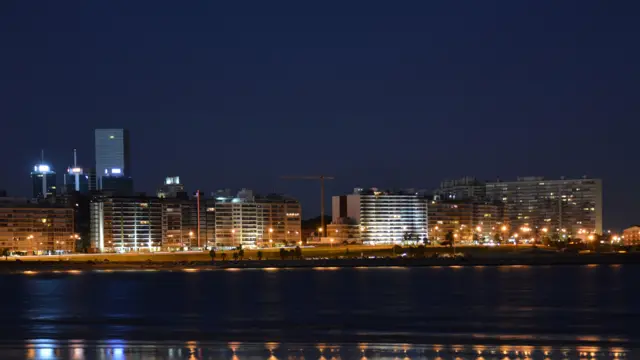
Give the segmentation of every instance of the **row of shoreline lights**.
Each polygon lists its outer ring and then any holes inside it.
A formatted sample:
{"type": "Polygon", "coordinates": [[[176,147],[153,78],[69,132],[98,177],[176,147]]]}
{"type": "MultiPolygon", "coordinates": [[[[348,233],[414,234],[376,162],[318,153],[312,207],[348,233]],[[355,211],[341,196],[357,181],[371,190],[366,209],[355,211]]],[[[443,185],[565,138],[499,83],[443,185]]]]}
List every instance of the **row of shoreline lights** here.
{"type": "MultiPolygon", "coordinates": [[[[594,233],[590,233],[584,229],[580,229],[577,234],[590,234],[586,237],[591,241],[595,239],[594,233]]],[[[527,234],[533,230],[527,226],[520,227],[520,231],[527,234]]],[[[501,232],[505,233],[508,231],[508,227],[504,224],[501,228],[501,232]]],[[[475,229],[478,233],[482,233],[482,227],[478,225],[475,229]]],[[[545,234],[548,233],[548,229],[549,228],[545,227],[540,230],[545,234]]],[[[517,239],[519,236],[517,232],[513,234],[513,237],[517,239]]],[[[621,238],[617,236],[613,236],[613,240],[616,241],[621,238]]],[[[565,228],[561,229],[562,233],[566,234],[567,230],[565,228]]],[[[439,230],[439,227],[436,225],[434,228],[435,232],[439,230]]],[[[458,234],[454,234],[454,237],[457,237],[458,234]]],[[[465,226],[462,224],[461,229],[465,226]]],[[[565,236],[567,235],[562,235],[565,236]]]]}
{"type": "MultiPolygon", "coordinates": [[[[274,231],[274,229],[273,228],[269,228],[269,243],[270,247],[273,247],[273,242],[272,238],[271,238],[274,231]]],[[[234,237],[233,241],[235,242],[235,236],[236,230],[234,229],[231,230],[232,236],[233,237],[234,237]]],[[[194,236],[194,232],[190,230],[189,235],[192,238],[194,236]]],[[[299,233],[300,232],[296,231],[296,235],[299,235],[299,233]]],[[[297,242],[301,245],[302,245],[302,241],[297,242]]],[[[289,230],[287,233],[290,234],[289,230]]]]}

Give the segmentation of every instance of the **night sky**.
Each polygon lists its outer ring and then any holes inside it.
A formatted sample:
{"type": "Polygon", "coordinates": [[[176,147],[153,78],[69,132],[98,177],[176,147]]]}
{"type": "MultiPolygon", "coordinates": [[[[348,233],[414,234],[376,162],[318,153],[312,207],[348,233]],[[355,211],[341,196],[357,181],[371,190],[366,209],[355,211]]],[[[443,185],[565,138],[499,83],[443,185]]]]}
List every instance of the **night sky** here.
{"type": "Polygon", "coordinates": [[[0,187],[15,195],[30,195],[29,171],[45,149],[45,157],[60,174],[72,161],[72,149],[77,147],[82,165],[94,166],[93,128],[125,127],[131,131],[133,174],[138,191],[154,192],[166,176],[179,174],[189,191],[247,187],[260,192],[284,192],[301,198],[305,218],[319,214],[319,185],[313,181],[281,180],[282,175],[334,175],[337,179],[327,184],[327,195],[349,192],[356,186],[435,188],[442,179],[471,175],[483,180],[533,175],[578,177],[586,175],[604,179],[604,227],[623,227],[640,222],[637,155],[639,130],[640,30],[638,1],[383,1],[254,2],[232,1],[47,1],[0,0],[0,84],[1,154],[0,187]]]}

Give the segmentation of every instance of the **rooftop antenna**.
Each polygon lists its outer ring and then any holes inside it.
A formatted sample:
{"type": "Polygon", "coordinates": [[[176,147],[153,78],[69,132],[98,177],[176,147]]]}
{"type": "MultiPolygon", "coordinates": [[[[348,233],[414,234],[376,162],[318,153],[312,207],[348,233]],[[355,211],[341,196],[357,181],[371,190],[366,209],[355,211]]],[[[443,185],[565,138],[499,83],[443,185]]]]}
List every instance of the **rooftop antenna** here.
{"type": "Polygon", "coordinates": [[[74,167],[77,167],[77,154],[76,149],[73,149],[74,159],[74,167]]]}
{"type": "Polygon", "coordinates": [[[41,163],[44,163],[44,151],[45,150],[41,149],[41,163]]]}

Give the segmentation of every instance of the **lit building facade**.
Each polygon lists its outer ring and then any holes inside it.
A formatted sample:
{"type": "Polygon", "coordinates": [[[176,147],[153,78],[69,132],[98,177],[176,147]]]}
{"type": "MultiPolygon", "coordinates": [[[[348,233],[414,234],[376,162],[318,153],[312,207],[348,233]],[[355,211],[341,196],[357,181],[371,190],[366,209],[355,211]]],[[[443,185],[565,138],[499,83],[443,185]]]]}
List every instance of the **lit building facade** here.
{"type": "Polygon", "coordinates": [[[13,252],[27,255],[40,254],[55,254],[74,252],[77,236],[74,232],[74,212],[71,208],[41,203],[30,203],[25,199],[5,198],[0,200],[0,248],[6,248],[13,252]]]}
{"type": "MultiPolygon", "coordinates": [[[[272,194],[265,196],[255,196],[251,190],[243,189],[234,197],[230,196],[228,191],[217,191],[215,201],[215,242],[217,246],[235,247],[239,246],[254,247],[264,247],[288,244],[292,245],[301,241],[301,207],[298,200],[278,194],[272,194]]],[[[207,211],[212,207],[207,206],[207,211]]]]}
{"type": "Polygon", "coordinates": [[[337,220],[337,221],[327,225],[327,233],[322,239],[334,239],[335,244],[341,244],[346,242],[351,243],[355,242],[357,243],[361,242],[361,233],[360,226],[355,220],[348,218],[341,218],[337,220]]]}
{"type": "Polygon", "coordinates": [[[429,235],[429,239],[436,243],[444,241],[447,233],[451,232],[454,236],[455,242],[463,244],[472,244],[476,242],[484,242],[493,241],[497,232],[502,237],[501,228],[504,223],[501,203],[495,203],[468,201],[439,201],[435,200],[428,203],[429,235]]]}
{"type": "Polygon", "coordinates": [[[624,230],[623,231],[622,243],[627,246],[638,245],[640,244],[640,226],[636,225],[631,227],[624,230]]]}
{"type": "Polygon", "coordinates": [[[589,178],[549,180],[539,177],[521,177],[515,181],[486,183],[486,193],[488,199],[504,203],[505,220],[511,233],[515,233],[521,229],[529,229],[537,237],[539,231],[560,232],[578,238],[586,239],[588,235],[593,233],[602,234],[602,180],[589,178]]]}
{"type": "Polygon", "coordinates": [[[381,191],[375,188],[365,190],[358,188],[350,195],[333,197],[332,202],[335,220],[344,217],[351,218],[358,222],[361,230],[361,238],[364,244],[384,244],[422,241],[427,238],[427,198],[412,190],[399,191],[395,192],[387,191],[381,191]]]}
{"type": "Polygon", "coordinates": [[[57,187],[56,174],[50,166],[45,164],[36,164],[31,172],[32,186],[32,190],[33,198],[41,199],[51,197],[56,195],[57,191],[57,187]]]}
{"type": "Polygon", "coordinates": [[[79,192],[85,194],[89,192],[89,179],[88,175],[84,173],[84,169],[77,164],[77,154],[74,148],[74,161],[73,165],[67,168],[67,173],[65,173],[63,178],[64,190],[63,190],[65,194],[69,194],[75,192],[79,192]]]}
{"type": "Polygon", "coordinates": [[[161,249],[163,237],[162,204],[159,198],[143,197],[96,197],[90,203],[90,219],[91,247],[93,251],[102,252],[109,252],[113,251],[120,252],[157,251],[161,249]]]}
{"type": "Polygon", "coordinates": [[[292,244],[301,242],[301,207],[299,201],[295,199],[277,194],[271,194],[263,197],[256,197],[255,201],[260,208],[263,216],[262,222],[263,226],[263,232],[258,245],[263,246],[275,244],[292,244]]]}
{"type": "Polygon", "coordinates": [[[173,177],[166,177],[164,184],[158,189],[157,194],[158,198],[176,198],[181,194],[185,192],[184,185],[180,181],[180,176],[175,176],[173,177]]]}
{"type": "Polygon", "coordinates": [[[442,181],[439,188],[434,191],[434,194],[442,200],[465,200],[469,199],[478,200],[484,199],[486,195],[486,190],[485,183],[482,182],[473,177],[464,177],[464,178],[453,180],[448,180],[442,181]]]}
{"type": "Polygon", "coordinates": [[[200,199],[200,220],[198,224],[197,199],[167,198],[161,200],[162,204],[163,249],[170,250],[174,250],[188,248],[202,248],[215,246],[215,199],[200,199]]]}
{"type": "Polygon", "coordinates": [[[215,208],[215,223],[216,245],[222,247],[255,247],[263,241],[263,235],[265,231],[263,209],[260,205],[256,203],[253,194],[250,190],[242,189],[236,197],[217,197],[215,208]]]}
{"type": "Polygon", "coordinates": [[[95,142],[97,189],[102,190],[104,185],[102,179],[105,177],[120,177],[131,178],[130,147],[130,140],[128,130],[122,129],[95,129],[95,142]]]}

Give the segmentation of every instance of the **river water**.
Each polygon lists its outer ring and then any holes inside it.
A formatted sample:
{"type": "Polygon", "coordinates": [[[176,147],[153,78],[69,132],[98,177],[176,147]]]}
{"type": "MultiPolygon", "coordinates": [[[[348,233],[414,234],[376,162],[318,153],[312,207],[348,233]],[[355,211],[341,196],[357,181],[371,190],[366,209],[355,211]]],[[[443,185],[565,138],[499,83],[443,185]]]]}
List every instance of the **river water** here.
{"type": "Polygon", "coordinates": [[[434,359],[590,359],[640,358],[640,265],[538,266],[388,268],[236,269],[201,271],[193,269],[172,272],[156,271],[25,273],[0,276],[3,310],[0,322],[0,358],[5,359],[287,359],[359,359],[365,358],[434,359]]]}

